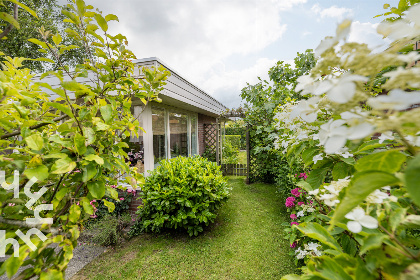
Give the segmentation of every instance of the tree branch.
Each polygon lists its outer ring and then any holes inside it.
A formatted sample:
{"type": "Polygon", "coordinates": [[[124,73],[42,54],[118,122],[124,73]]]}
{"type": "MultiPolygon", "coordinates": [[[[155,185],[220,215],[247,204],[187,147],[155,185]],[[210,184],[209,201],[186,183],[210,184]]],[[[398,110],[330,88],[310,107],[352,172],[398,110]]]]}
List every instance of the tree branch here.
{"type": "MultiPolygon", "coordinates": [[[[6,36],[10,33],[13,28],[13,25],[11,24],[10,23],[0,35],[0,39],[6,36]]],[[[14,18],[17,22],[18,18],[18,5],[16,4],[15,3],[13,7],[14,11],[14,18]]]]}
{"type": "MultiPolygon", "coordinates": [[[[18,130],[10,133],[5,134],[0,136],[0,140],[6,139],[11,137],[16,136],[21,134],[21,130],[19,128],[18,130]]],[[[29,127],[29,129],[34,130],[32,129],[37,129],[44,126],[51,124],[52,123],[48,122],[46,123],[42,123],[29,127]]],[[[69,117],[66,115],[64,115],[53,119],[52,121],[57,122],[69,117]]]]}

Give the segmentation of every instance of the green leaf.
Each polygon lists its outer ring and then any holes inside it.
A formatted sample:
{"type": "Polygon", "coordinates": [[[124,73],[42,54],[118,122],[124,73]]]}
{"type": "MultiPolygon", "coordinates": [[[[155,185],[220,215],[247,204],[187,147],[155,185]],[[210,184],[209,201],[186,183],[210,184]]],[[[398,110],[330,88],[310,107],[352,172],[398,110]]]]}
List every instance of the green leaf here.
{"type": "Polygon", "coordinates": [[[52,36],[52,39],[55,44],[55,45],[59,45],[61,43],[62,39],[61,35],[57,33],[56,35],[52,36]]]}
{"type": "Polygon", "coordinates": [[[38,181],[39,182],[43,181],[48,178],[49,174],[48,169],[49,168],[44,165],[40,165],[34,168],[30,168],[25,170],[24,173],[28,178],[29,179],[33,178],[31,177],[36,177],[38,181]]]}
{"type": "Polygon", "coordinates": [[[355,174],[351,180],[350,184],[346,189],[345,194],[343,198],[337,207],[331,222],[333,224],[340,222],[344,217],[348,213],[354,208],[364,201],[366,197],[370,194],[375,190],[382,187],[395,184],[399,182],[399,179],[392,174],[386,172],[380,171],[363,171],[355,174]]]}
{"type": "Polygon", "coordinates": [[[100,109],[102,116],[105,121],[105,123],[108,123],[112,118],[112,106],[109,104],[106,105],[101,107],[100,109]]]}
{"type": "Polygon", "coordinates": [[[2,264],[6,266],[6,272],[9,279],[12,279],[12,276],[16,274],[16,273],[22,264],[24,262],[18,257],[11,256],[2,264]]]}
{"type": "Polygon", "coordinates": [[[44,49],[48,49],[48,47],[46,43],[41,41],[37,39],[31,38],[32,39],[28,39],[28,41],[40,46],[40,47],[44,49]]]}
{"type": "Polygon", "coordinates": [[[85,137],[78,133],[77,132],[74,138],[74,143],[76,152],[80,155],[82,155],[86,152],[85,137]]]}
{"type": "Polygon", "coordinates": [[[94,161],[98,164],[100,165],[104,164],[104,160],[99,156],[94,154],[90,154],[83,158],[86,160],[90,161],[94,161]]]}
{"type": "Polygon", "coordinates": [[[97,170],[94,164],[93,163],[89,163],[89,164],[82,168],[83,172],[83,176],[82,178],[83,182],[86,182],[90,180],[97,174],[97,170]]]}
{"type": "Polygon", "coordinates": [[[306,181],[307,182],[310,184],[313,189],[318,189],[320,185],[324,182],[326,174],[330,169],[329,168],[329,167],[325,167],[317,169],[311,171],[306,181]]]}
{"type": "Polygon", "coordinates": [[[409,215],[403,219],[405,220],[401,223],[405,226],[415,228],[420,228],[420,215],[409,215]]]}
{"type": "Polygon", "coordinates": [[[406,159],[405,155],[398,151],[393,150],[390,150],[371,154],[362,158],[358,160],[357,164],[355,166],[356,170],[361,171],[376,170],[393,173],[399,171],[402,165],[406,159]]]}
{"type": "Polygon", "coordinates": [[[87,185],[89,191],[93,198],[97,199],[101,199],[105,194],[105,183],[102,181],[96,181],[92,182],[89,182],[87,185]]]}
{"type": "MultiPolygon", "coordinates": [[[[59,201],[61,201],[66,195],[69,191],[68,188],[62,188],[56,193],[55,198],[56,199],[59,201]]],[[[62,187],[61,185],[60,187],[62,187]]]]}
{"type": "Polygon", "coordinates": [[[86,138],[86,144],[89,145],[95,142],[96,138],[96,135],[93,129],[89,127],[83,127],[83,131],[84,135],[86,138]]]}
{"type": "Polygon", "coordinates": [[[60,103],[52,102],[48,102],[47,104],[52,107],[53,107],[67,115],[71,117],[73,117],[73,114],[70,108],[60,103]]]}
{"type": "Polygon", "coordinates": [[[76,223],[77,222],[79,218],[81,213],[81,210],[79,206],[80,205],[74,204],[70,207],[69,214],[69,220],[74,223],[76,223]]]}
{"type": "Polygon", "coordinates": [[[15,28],[20,29],[20,27],[19,23],[13,16],[9,14],[4,12],[0,12],[0,19],[1,19],[8,22],[8,23],[12,24],[15,28]]]}
{"type": "Polygon", "coordinates": [[[95,14],[95,16],[94,16],[97,22],[101,29],[105,32],[108,30],[108,26],[106,20],[102,17],[103,16],[99,14],[95,14]]]}
{"type": "Polygon", "coordinates": [[[111,198],[115,200],[118,200],[119,199],[118,195],[118,191],[116,189],[109,187],[107,187],[106,190],[106,196],[111,198]]]}
{"type": "Polygon", "coordinates": [[[74,162],[69,158],[68,157],[66,158],[60,159],[55,162],[51,168],[51,173],[56,174],[61,174],[69,172],[73,170],[76,166],[76,162],[74,162]]]}
{"type": "Polygon", "coordinates": [[[396,229],[403,220],[406,214],[407,210],[408,209],[403,208],[398,208],[392,211],[391,212],[389,219],[389,224],[392,230],[392,232],[395,232],[396,229]]]}
{"type": "Polygon", "coordinates": [[[113,212],[115,209],[115,204],[105,199],[103,200],[102,200],[104,204],[108,209],[109,213],[113,212]]]}
{"type": "Polygon", "coordinates": [[[342,252],[342,249],[335,239],[332,237],[326,229],[317,223],[309,222],[311,223],[302,223],[296,226],[299,231],[300,231],[307,236],[311,238],[315,239],[328,246],[338,251],[342,252]]]}
{"type": "Polygon", "coordinates": [[[76,0],[76,3],[78,11],[80,15],[84,15],[85,11],[86,13],[86,9],[85,2],[82,0],[76,0]]]}
{"type": "Polygon", "coordinates": [[[81,204],[84,210],[87,214],[92,215],[94,214],[94,210],[92,205],[90,203],[89,199],[86,197],[82,197],[80,200],[80,204],[81,204]]]}
{"type": "Polygon", "coordinates": [[[24,4],[16,0],[8,0],[8,1],[18,5],[33,16],[37,18],[38,18],[38,17],[35,11],[34,11],[24,4]]]}
{"type": "Polygon", "coordinates": [[[118,17],[116,15],[112,14],[109,14],[105,16],[105,20],[108,22],[112,20],[119,21],[118,17]]]}
{"type": "Polygon", "coordinates": [[[49,269],[46,271],[42,271],[40,275],[40,280],[60,280],[64,279],[64,276],[62,272],[54,269],[49,269]]]}
{"type": "Polygon", "coordinates": [[[386,146],[386,143],[379,143],[379,140],[371,140],[361,145],[356,152],[353,153],[356,155],[369,150],[373,150],[373,149],[386,146]]]}
{"type": "Polygon", "coordinates": [[[408,193],[413,201],[417,206],[420,206],[420,189],[419,185],[420,179],[420,155],[417,155],[415,158],[408,162],[408,163],[405,174],[405,178],[406,186],[408,193]]]}
{"type": "Polygon", "coordinates": [[[33,134],[25,138],[25,141],[30,149],[37,151],[41,150],[42,149],[44,145],[44,141],[41,135],[39,134],[33,134]]]}
{"type": "Polygon", "coordinates": [[[314,190],[308,182],[304,181],[300,181],[296,184],[299,188],[300,187],[306,191],[312,191],[314,190]]]}
{"type": "Polygon", "coordinates": [[[388,235],[380,234],[371,234],[369,235],[363,239],[363,244],[360,249],[359,255],[364,255],[367,251],[375,249],[381,247],[383,242],[390,237],[386,236],[388,235]]]}
{"type": "Polygon", "coordinates": [[[348,176],[350,172],[350,166],[344,162],[339,162],[335,164],[333,169],[332,172],[333,180],[336,181],[340,179],[342,179],[348,176]]]}
{"type": "Polygon", "coordinates": [[[348,280],[352,280],[352,277],[344,270],[340,264],[330,257],[323,255],[325,256],[318,257],[317,260],[316,271],[313,272],[313,274],[322,278],[323,279],[333,279],[348,280]]]}

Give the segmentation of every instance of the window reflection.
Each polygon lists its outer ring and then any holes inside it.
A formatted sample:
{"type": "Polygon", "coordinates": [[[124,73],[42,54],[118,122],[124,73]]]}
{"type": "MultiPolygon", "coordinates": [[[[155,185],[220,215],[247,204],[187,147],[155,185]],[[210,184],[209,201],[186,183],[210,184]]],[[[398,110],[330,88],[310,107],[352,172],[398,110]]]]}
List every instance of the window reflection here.
{"type": "Polygon", "coordinates": [[[182,114],[171,112],[169,115],[170,142],[170,148],[171,158],[174,158],[178,156],[183,156],[188,157],[188,117],[186,114],[182,114]]]}
{"type": "Polygon", "coordinates": [[[152,119],[153,141],[153,150],[154,162],[155,168],[161,160],[166,159],[165,130],[165,113],[163,109],[152,108],[152,119]]]}

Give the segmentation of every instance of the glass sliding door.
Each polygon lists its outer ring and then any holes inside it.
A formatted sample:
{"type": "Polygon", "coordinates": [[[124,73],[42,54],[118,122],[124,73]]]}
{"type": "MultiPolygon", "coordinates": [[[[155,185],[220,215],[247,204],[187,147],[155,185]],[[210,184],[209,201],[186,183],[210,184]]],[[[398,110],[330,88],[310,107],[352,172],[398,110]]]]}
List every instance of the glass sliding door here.
{"type": "Polygon", "coordinates": [[[182,156],[187,157],[188,155],[189,138],[188,135],[188,115],[180,113],[170,112],[169,115],[169,144],[170,158],[174,158],[178,156],[182,156]]]}
{"type": "Polygon", "coordinates": [[[152,119],[153,141],[153,147],[154,165],[155,168],[161,160],[166,159],[166,138],[165,113],[164,109],[156,108],[152,108],[152,119]]]}
{"type": "Polygon", "coordinates": [[[197,116],[193,115],[192,114],[190,119],[191,129],[191,155],[196,155],[198,154],[197,139],[197,116]]]}

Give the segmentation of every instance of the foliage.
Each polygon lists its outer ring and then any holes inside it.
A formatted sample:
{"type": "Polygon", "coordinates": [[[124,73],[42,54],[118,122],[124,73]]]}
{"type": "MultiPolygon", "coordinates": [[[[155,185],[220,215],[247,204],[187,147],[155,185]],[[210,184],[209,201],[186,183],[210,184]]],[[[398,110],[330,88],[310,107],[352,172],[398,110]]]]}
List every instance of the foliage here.
{"type": "MultiPolygon", "coordinates": [[[[231,141],[226,141],[223,143],[222,158],[222,163],[227,164],[237,164],[239,160],[239,152],[240,152],[238,147],[233,145],[231,141]]],[[[236,139],[239,140],[239,138],[236,139]]]]}
{"type": "Polygon", "coordinates": [[[245,124],[243,120],[236,120],[238,121],[227,122],[226,125],[225,130],[225,134],[226,136],[231,135],[240,135],[240,150],[245,150],[246,148],[246,128],[245,124]]]}
{"type": "Polygon", "coordinates": [[[295,272],[295,266],[292,259],[285,253],[284,248],[288,246],[288,242],[279,237],[283,236],[283,231],[280,225],[289,218],[283,214],[284,206],[279,210],[283,200],[277,195],[275,185],[258,184],[246,185],[243,177],[230,177],[227,182],[232,188],[232,193],[228,203],[222,206],[214,224],[207,229],[203,234],[193,238],[186,238],[185,234],[176,233],[158,234],[143,234],[109,251],[85,266],[75,277],[80,278],[97,280],[111,278],[115,280],[130,279],[141,271],[141,276],[145,279],[274,279],[280,279],[283,275],[295,272]]]}
{"type": "Polygon", "coordinates": [[[294,60],[295,64],[294,69],[291,65],[281,61],[279,62],[269,70],[271,86],[268,81],[262,81],[255,85],[248,85],[246,88],[242,89],[241,96],[247,103],[245,106],[246,115],[244,121],[250,129],[251,156],[255,158],[258,168],[253,175],[256,180],[269,183],[277,183],[283,186],[293,187],[293,177],[288,176],[289,173],[293,174],[303,172],[300,166],[292,162],[286,162],[282,153],[277,151],[273,151],[274,146],[273,143],[277,136],[276,131],[275,124],[273,120],[278,105],[289,101],[293,98],[300,99],[304,97],[298,95],[294,90],[296,86],[298,77],[308,73],[311,68],[315,65],[315,58],[312,50],[307,50],[303,53],[298,53],[294,60]]]}
{"type": "MultiPolygon", "coordinates": [[[[7,56],[14,57],[24,57],[28,59],[22,62],[24,66],[36,72],[41,72],[52,69],[53,65],[37,60],[29,60],[32,59],[37,59],[42,57],[47,54],[38,52],[38,46],[27,40],[33,38],[41,39],[38,30],[42,27],[50,31],[54,34],[59,33],[62,38],[62,45],[78,45],[78,42],[68,37],[64,30],[67,26],[63,22],[64,16],[61,12],[62,7],[57,4],[55,0],[22,0],[21,2],[34,11],[38,17],[34,18],[31,14],[20,8],[18,20],[20,28],[13,28],[7,36],[7,40],[0,40],[0,48],[7,56]]],[[[67,65],[72,66],[83,62],[84,53],[78,47],[62,54],[61,61],[67,65]]],[[[12,10],[12,3],[11,3],[2,8],[2,12],[12,10]]]]}
{"type": "Polygon", "coordinates": [[[202,157],[207,159],[212,162],[216,162],[216,154],[215,150],[214,150],[210,147],[207,146],[204,151],[202,155],[202,157]]]}
{"type": "MultiPolygon", "coordinates": [[[[110,186],[117,185],[121,175],[126,176],[128,182],[136,187],[143,182],[142,176],[134,171],[123,159],[127,157],[125,139],[140,130],[139,124],[130,111],[132,98],[136,97],[146,103],[152,100],[158,100],[157,95],[160,91],[168,74],[163,68],[153,69],[144,68],[145,79],[139,81],[134,75],[133,53],[126,48],[127,40],[122,34],[114,36],[107,33],[109,21],[118,20],[116,15],[103,15],[80,0],[76,0],[63,11],[66,21],[70,26],[66,31],[69,36],[81,44],[88,58],[71,72],[61,59],[66,52],[77,47],[64,45],[61,36],[41,29],[41,40],[31,39],[43,52],[47,52],[51,58],[38,59],[52,64],[57,71],[51,71],[36,77],[28,68],[22,68],[23,58],[4,57],[3,69],[0,73],[0,169],[6,172],[0,191],[1,202],[0,211],[2,219],[1,230],[6,230],[6,238],[13,238],[21,244],[19,257],[12,256],[0,264],[0,275],[6,273],[8,277],[13,277],[21,266],[31,265],[20,274],[20,279],[28,279],[35,276],[45,279],[52,277],[56,279],[64,278],[64,271],[72,256],[72,252],[77,243],[80,224],[94,214],[93,201],[107,196],[118,200],[118,192],[110,186]],[[39,212],[40,218],[49,218],[53,221],[33,219],[42,226],[42,233],[28,224],[29,219],[40,209],[49,209],[39,212]],[[35,230],[37,237],[31,236],[32,248],[17,235],[18,228],[30,237],[35,230]],[[48,78],[57,80],[57,86],[53,87],[41,80],[48,78]],[[59,250],[48,250],[47,246],[57,242],[59,250]],[[10,189],[21,187],[19,194],[3,189],[7,187],[10,189]],[[87,84],[79,82],[84,77],[90,77],[87,84]],[[21,176],[17,177],[14,184],[14,171],[18,171],[21,176]],[[47,206],[52,203],[52,208],[34,208],[47,206]],[[23,189],[26,184],[30,191],[23,189]],[[55,99],[49,97],[54,92],[55,99]]],[[[6,256],[14,253],[10,242],[6,248],[6,256]]],[[[104,203],[111,211],[115,206],[111,201],[104,203]]]]}
{"type": "MultiPolygon", "coordinates": [[[[136,194],[136,190],[128,189],[124,190],[118,190],[118,199],[114,199],[110,197],[105,197],[101,200],[98,201],[97,209],[94,214],[95,215],[90,217],[93,218],[100,219],[106,215],[110,214],[118,217],[129,212],[130,205],[134,198],[136,194]],[[111,213],[106,205],[103,200],[113,203],[115,206],[114,210],[111,213]]],[[[111,188],[118,188],[115,186],[111,186],[111,188]]]]}
{"type": "Polygon", "coordinates": [[[420,194],[418,190],[420,163],[420,124],[417,120],[420,116],[419,66],[413,63],[420,58],[419,52],[400,53],[401,48],[413,41],[420,39],[420,4],[407,9],[406,18],[391,22],[383,22],[378,27],[379,32],[395,42],[383,52],[372,51],[367,45],[346,41],[351,25],[349,20],[343,21],[337,28],[336,37],[326,37],[315,50],[320,59],[309,75],[301,76],[295,89],[308,99],[294,101],[278,106],[276,115],[277,139],[274,146],[284,153],[288,161],[299,162],[303,168],[310,170],[309,176],[297,183],[285,203],[291,212],[292,227],[287,228],[296,259],[305,259],[304,276],[290,275],[283,279],[419,279],[420,245],[417,238],[420,226],[420,194]],[[389,71],[382,76],[388,78],[382,83],[375,83],[376,76],[385,69],[389,71]]]}
{"type": "Polygon", "coordinates": [[[90,241],[96,244],[103,246],[109,246],[117,244],[122,237],[123,239],[123,229],[130,225],[132,217],[127,213],[120,216],[109,214],[105,214],[102,218],[98,220],[94,223],[90,223],[86,229],[92,236],[90,241]]]}
{"type": "Polygon", "coordinates": [[[234,148],[239,150],[241,146],[240,141],[241,143],[241,135],[225,135],[225,143],[230,143],[234,148]]]}
{"type": "Polygon", "coordinates": [[[199,156],[193,157],[179,157],[169,160],[161,161],[160,165],[146,178],[146,182],[143,186],[139,196],[142,200],[143,204],[139,206],[138,213],[142,220],[132,229],[132,234],[137,234],[143,231],[159,232],[163,229],[178,229],[186,230],[190,236],[197,235],[204,230],[204,226],[207,226],[214,221],[217,215],[217,211],[221,204],[226,201],[229,195],[229,189],[218,164],[209,161],[199,156]]]}

